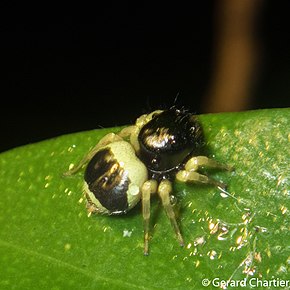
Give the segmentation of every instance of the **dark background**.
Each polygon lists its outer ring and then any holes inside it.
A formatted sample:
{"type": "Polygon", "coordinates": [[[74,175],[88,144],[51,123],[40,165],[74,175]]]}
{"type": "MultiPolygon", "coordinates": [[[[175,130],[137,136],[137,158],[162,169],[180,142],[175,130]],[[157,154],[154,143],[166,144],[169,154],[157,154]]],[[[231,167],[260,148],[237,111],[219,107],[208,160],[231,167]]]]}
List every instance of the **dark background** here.
{"type": "MultiPolygon", "coordinates": [[[[141,114],[159,108],[171,107],[178,93],[177,104],[185,106],[195,113],[204,113],[200,103],[207,90],[212,71],[212,59],[214,47],[214,12],[218,1],[197,1],[192,8],[168,3],[166,7],[151,7],[141,4],[136,7],[122,3],[95,8],[94,22],[78,24],[74,21],[65,21],[57,23],[22,22],[18,24],[13,21],[3,21],[1,28],[1,60],[2,73],[1,114],[0,124],[1,134],[0,151],[64,134],[103,127],[130,124],[141,114]]],[[[249,93],[253,96],[250,109],[282,107],[287,107],[290,103],[290,36],[289,1],[266,1],[261,7],[257,21],[256,37],[259,41],[261,58],[259,71],[254,85],[249,93]]]]}

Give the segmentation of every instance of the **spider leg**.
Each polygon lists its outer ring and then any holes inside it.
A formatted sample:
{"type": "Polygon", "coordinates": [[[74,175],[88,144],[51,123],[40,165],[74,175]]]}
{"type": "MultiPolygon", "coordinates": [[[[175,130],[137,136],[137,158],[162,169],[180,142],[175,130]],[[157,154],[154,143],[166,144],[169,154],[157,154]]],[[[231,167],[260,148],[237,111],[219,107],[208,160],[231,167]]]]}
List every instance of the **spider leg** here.
{"type": "Polygon", "coordinates": [[[130,142],[131,144],[134,148],[136,152],[139,152],[140,147],[138,139],[138,135],[140,130],[138,126],[134,125],[131,126],[127,127],[126,127],[121,130],[118,134],[119,137],[125,138],[129,137],[130,138],[130,142]]]}
{"type": "Polygon", "coordinates": [[[66,172],[63,173],[64,176],[70,176],[74,174],[80,170],[87,162],[89,162],[100,148],[109,144],[113,142],[124,140],[122,138],[114,133],[110,133],[106,135],[87,153],[79,163],[72,168],[66,172]]]}
{"type": "Polygon", "coordinates": [[[170,194],[172,191],[172,185],[170,181],[168,180],[162,180],[159,185],[158,188],[158,193],[162,201],[163,206],[168,217],[172,225],[175,232],[180,245],[184,247],[184,242],[178,225],[176,219],[174,211],[172,206],[170,202],[170,194]]]}
{"type": "Polygon", "coordinates": [[[155,180],[148,180],[143,184],[142,189],[142,208],[144,224],[144,255],[148,255],[149,251],[149,229],[150,211],[150,198],[151,194],[156,192],[157,190],[157,181],[155,180]]]}
{"type": "Polygon", "coordinates": [[[136,123],[136,126],[140,128],[144,126],[146,124],[151,120],[152,120],[153,116],[157,114],[159,114],[163,112],[162,110],[156,110],[152,112],[151,113],[142,115],[137,119],[135,125],[136,123]]]}
{"type": "Polygon", "coordinates": [[[194,171],[180,170],[176,175],[176,179],[182,182],[195,182],[207,184],[211,184],[221,188],[224,189],[226,188],[226,185],[223,183],[217,181],[208,177],[208,176],[200,174],[200,173],[194,171]]]}
{"type": "Polygon", "coordinates": [[[200,183],[211,184],[221,188],[223,189],[227,188],[225,184],[217,181],[205,175],[201,174],[197,172],[198,168],[204,166],[206,167],[222,169],[230,171],[233,170],[233,167],[223,164],[220,163],[216,161],[205,156],[197,156],[189,159],[186,163],[184,167],[184,170],[180,170],[176,175],[177,180],[181,181],[182,182],[196,182],[200,183]]]}
{"type": "Polygon", "coordinates": [[[141,128],[151,120],[155,114],[159,114],[163,111],[161,110],[157,110],[152,112],[149,114],[145,114],[139,117],[136,121],[135,125],[129,126],[122,129],[118,134],[120,137],[125,138],[129,138],[130,140],[131,145],[132,145],[137,153],[140,151],[140,147],[138,139],[138,136],[141,128]]]}
{"type": "Polygon", "coordinates": [[[196,171],[198,168],[203,166],[213,168],[221,169],[231,171],[233,170],[233,167],[229,166],[225,164],[222,164],[216,161],[205,156],[196,156],[191,158],[186,162],[185,166],[185,170],[190,171],[196,171]]]}

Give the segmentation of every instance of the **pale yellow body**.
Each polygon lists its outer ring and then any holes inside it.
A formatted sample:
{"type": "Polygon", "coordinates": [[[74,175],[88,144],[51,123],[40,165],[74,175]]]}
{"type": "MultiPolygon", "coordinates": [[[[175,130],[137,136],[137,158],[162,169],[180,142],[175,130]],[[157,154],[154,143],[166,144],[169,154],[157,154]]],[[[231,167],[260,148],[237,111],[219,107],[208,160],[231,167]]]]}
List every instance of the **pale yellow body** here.
{"type": "MultiPolygon", "coordinates": [[[[148,173],[147,169],[143,163],[136,157],[135,151],[131,144],[125,141],[117,141],[100,148],[100,149],[109,148],[112,154],[112,157],[117,160],[120,165],[124,170],[124,174],[128,176],[130,180],[129,187],[127,193],[128,206],[128,210],[132,208],[140,201],[142,194],[141,189],[145,181],[148,180],[148,173]]],[[[85,181],[84,186],[84,191],[85,195],[89,198],[90,204],[94,205],[91,211],[100,213],[104,214],[108,214],[110,212],[104,207],[103,207],[99,201],[89,189],[87,184],[85,181]]]]}

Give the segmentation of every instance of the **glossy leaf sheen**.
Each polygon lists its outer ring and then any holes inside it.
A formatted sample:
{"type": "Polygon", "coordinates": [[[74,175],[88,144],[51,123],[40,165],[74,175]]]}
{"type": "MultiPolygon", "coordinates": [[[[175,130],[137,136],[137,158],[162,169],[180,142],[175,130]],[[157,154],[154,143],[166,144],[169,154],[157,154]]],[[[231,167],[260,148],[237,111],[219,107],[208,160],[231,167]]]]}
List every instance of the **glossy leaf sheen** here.
{"type": "Polygon", "coordinates": [[[119,128],[96,130],[67,135],[7,151],[0,155],[0,209],[0,289],[191,289],[203,289],[201,282],[203,278],[238,279],[257,277],[286,279],[289,275],[290,251],[289,247],[290,177],[289,159],[290,123],[290,109],[273,109],[234,113],[200,115],[200,121],[204,128],[209,154],[219,161],[236,167],[234,172],[206,171],[211,176],[228,184],[228,191],[235,197],[224,197],[216,187],[175,183],[174,189],[179,201],[176,209],[186,244],[183,249],[179,246],[168,220],[157,198],[153,198],[151,228],[150,253],[148,257],[143,256],[143,223],[139,205],[127,215],[115,217],[97,216],[88,217],[82,193],[82,171],[71,178],[63,178],[62,173],[67,170],[71,163],[76,163],[105,134],[119,128]]]}

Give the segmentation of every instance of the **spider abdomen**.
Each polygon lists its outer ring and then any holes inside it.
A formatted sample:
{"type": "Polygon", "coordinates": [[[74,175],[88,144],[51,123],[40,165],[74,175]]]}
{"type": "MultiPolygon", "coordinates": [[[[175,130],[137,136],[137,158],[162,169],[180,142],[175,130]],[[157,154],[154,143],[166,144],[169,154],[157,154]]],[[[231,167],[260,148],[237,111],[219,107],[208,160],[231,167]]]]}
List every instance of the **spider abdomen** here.
{"type": "Polygon", "coordinates": [[[86,169],[84,179],[85,181],[84,190],[87,197],[88,201],[94,205],[97,212],[111,214],[121,214],[125,213],[137,204],[141,198],[141,187],[148,177],[146,167],[136,156],[133,148],[127,141],[118,141],[108,145],[99,150],[90,161],[86,169]]]}

